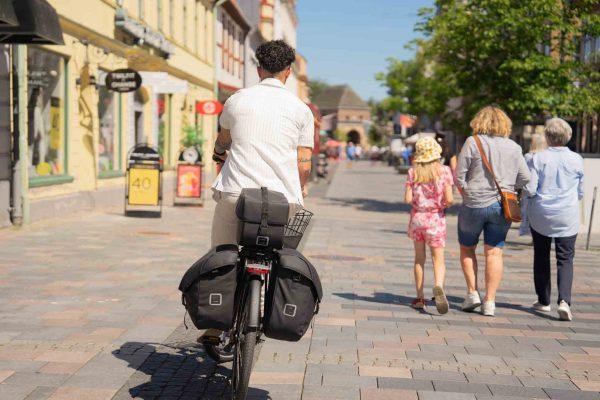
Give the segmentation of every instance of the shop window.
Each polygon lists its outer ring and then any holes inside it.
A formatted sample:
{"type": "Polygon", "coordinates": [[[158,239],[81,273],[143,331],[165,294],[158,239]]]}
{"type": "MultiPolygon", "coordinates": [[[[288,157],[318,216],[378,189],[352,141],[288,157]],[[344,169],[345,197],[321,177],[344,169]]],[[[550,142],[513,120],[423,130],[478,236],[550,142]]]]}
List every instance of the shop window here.
{"type": "Polygon", "coordinates": [[[157,0],[157,27],[159,31],[163,31],[163,6],[162,4],[163,0],[157,0]]]}
{"type": "Polygon", "coordinates": [[[119,164],[118,160],[119,155],[117,150],[118,144],[118,135],[116,127],[116,94],[108,90],[105,86],[101,86],[98,91],[99,99],[98,105],[99,125],[99,140],[98,151],[99,155],[98,162],[98,169],[99,173],[119,170],[119,164]]]}
{"type": "Polygon", "coordinates": [[[145,18],[145,7],[144,0],[138,0],[138,17],[141,21],[142,20],[145,18]]]}
{"type": "Polygon", "coordinates": [[[187,0],[183,0],[183,10],[182,17],[183,43],[184,47],[190,48],[188,41],[188,25],[187,4],[187,0]]]}
{"type": "Polygon", "coordinates": [[[64,77],[65,59],[55,54],[38,48],[29,48],[27,61],[28,69],[28,140],[29,162],[29,176],[33,178],[43,176],[66,174],[65,135],[65,82],[64,77]]]}
{"type": "Polygon", "coordinates": [[[175,13],[175,3],[174,5],[175,0],[168,0],[169,2],[169,32],[171,37],[174,37],[175,21],[174,23],[175,13]]]}

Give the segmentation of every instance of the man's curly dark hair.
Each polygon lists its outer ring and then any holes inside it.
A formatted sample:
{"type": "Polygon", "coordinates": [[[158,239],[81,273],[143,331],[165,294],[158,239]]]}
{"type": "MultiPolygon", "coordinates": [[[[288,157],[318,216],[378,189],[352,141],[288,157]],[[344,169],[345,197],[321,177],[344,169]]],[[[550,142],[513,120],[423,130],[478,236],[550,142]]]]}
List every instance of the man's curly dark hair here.
{"type": "Polygon", "coordinates": [[[256,56],[259,62],[259,66],[263,69],[271,73],[275,74],[285,70],[295,61],[295,50],[284,41],[282,40],[274,40],[261,44],[256,51],[256,56]]]}

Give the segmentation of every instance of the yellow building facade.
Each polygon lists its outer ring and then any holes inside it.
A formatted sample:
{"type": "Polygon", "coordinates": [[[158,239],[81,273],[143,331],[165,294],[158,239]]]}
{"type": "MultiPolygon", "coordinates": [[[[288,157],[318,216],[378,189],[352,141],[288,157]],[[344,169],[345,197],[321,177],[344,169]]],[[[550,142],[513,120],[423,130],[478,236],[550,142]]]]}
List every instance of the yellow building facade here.
{"type": "Polygon", "coordinates": [[[165,168],[163,194],[167,202],[173,191],[175,168],[185,136],[200,134],[204,140],[204,181],[209,184],[215,174],[214,165],[210,160],[215,136],[215,117],[196,115],[195,104],[200,101],[213,99],[213,64],[214,50],[212,2],[208,0],[48,0],[59,14],[65,46],[27,46],[28,151],[29,199],[32,220],[62,215],[66,213],[95,207],[123,204],[127,152],[138,143],[148,143],[162,154],[165,168]],[[142,86],[134,93],[117,93],[107,89],[104,83],[107,72],[130,67],[142,75],[142,86]]]}

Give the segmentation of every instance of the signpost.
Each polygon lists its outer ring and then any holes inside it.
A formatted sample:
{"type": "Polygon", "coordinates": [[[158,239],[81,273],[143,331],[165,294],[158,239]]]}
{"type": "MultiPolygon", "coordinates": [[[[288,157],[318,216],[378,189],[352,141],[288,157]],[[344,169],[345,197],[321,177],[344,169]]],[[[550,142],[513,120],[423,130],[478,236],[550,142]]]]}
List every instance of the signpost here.
{"type": "Polygon", "coordinates": [[[125,216],[153,217],[160,218],[162,211],[162,178],[163,160],[157,150],[145,144],[139,144],[130,150],[128,156],[126,180],[125,211],[125,216]]]}
{"type": "Polygon", "coordinates": [[[140,88],[142,81],[141,75],[137,71],[127,68],[125,69],[119,69],[106,73],[105,84],[109,90],[119,93],[125,93],[132,92],[140,88]]]}

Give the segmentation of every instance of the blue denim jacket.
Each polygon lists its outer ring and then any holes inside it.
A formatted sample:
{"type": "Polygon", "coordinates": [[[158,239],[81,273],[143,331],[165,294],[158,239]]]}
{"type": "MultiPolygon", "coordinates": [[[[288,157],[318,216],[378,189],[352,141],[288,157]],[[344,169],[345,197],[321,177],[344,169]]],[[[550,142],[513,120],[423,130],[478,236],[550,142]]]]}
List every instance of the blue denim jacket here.
{"type": "Polygon", "coordinates": [[[529,166],[531,174],[531,180],[524,189],[530,198],[527,209],[527,217],[531,227],[537,232],[547,237],[568,237],[576,235],[579,230],[579,202],[583,197],[584,193],[583,186],[583,160],[581,156],[565,147],[551,147],[546,150],[535,154],[529,162],[529,166]]]}

